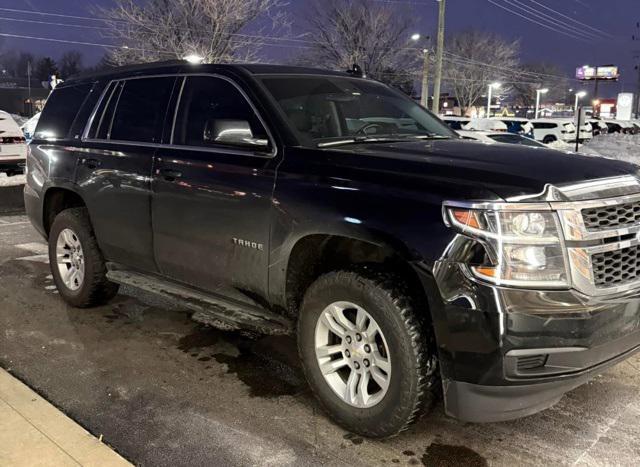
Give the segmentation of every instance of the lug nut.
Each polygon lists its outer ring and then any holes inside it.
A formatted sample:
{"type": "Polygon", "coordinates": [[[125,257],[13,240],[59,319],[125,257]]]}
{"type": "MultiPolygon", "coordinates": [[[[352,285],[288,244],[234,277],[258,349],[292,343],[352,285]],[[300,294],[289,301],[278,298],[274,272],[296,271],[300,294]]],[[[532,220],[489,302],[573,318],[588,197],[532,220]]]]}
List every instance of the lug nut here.
{"type": "Polygon", "coordinates": [[[365,359],[363,362],[364,366],[368,368],[370,365],[370,363],[368,359],[365,359]]]}
{"type": "Polygon", "coordinates": [[[356,334],[356,339],[358,342],[362,340],[362,336],[360,334],[356,334]]]}
{"type": "Polygon", "coordinates": [[[352,340],[351,336],[347,336],[346,339],[347,343],[349,343],[349,345],[352,341],[352,340]]]}
{"type": "Polygon", "coordinates": [[[365,344],[364,349],[366,353],[367,351],[367,353],[371,352],[371,347],[367,344],[365,344]]]}
{"type": "Polygon", "coordinates": [[[345,350],[345,354],[347,358],[350,358],[351,355],[349,350],[345,350]]]}
{"type": "Polygon", "coordinates": [[[356,370],[360,369],[360,364],[358,362],[354,362],[354,366],[356,370]]]}

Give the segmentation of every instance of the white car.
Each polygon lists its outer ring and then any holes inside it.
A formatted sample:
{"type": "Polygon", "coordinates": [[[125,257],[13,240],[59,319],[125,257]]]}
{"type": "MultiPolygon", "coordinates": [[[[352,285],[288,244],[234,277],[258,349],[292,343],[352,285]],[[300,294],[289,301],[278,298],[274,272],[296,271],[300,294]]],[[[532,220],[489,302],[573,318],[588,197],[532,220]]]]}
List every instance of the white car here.
{"type": "MultiPolygon", "coordinates": [[[[578,137],[580,142],[586,142],[592,139],[594,135],[593,125],[589,121],[581,122],[580,130],[578,137]]],[[[565,118],[558,118],[557,120],[566,123],[572,123],[575,129],[575,122],[573,119],[565,118]]],[[[572,141],[575,142],[575,139],[572,141]]]]}
{"type": "Polygon", "coordinates": [[[447,116],[442,116],[441,118],[451,129],[456,130],[461,130],[464,125],[468,124],[472,119],[467,117],[447,116]]]}
{"type": "Polygon", "coordinates": [[[534,139],[547,144],[557,141],[571,142],[576,140],[576,127],[572,121],[547,118],[532,120],[531,122],[534,128],[534,139]]]}
{"type": "Polygon", "coordinates": [[[507,130],[511,133],[517,134],[521,134],[527,136],[533,136],[533,126],[530,120],[526,118],[516,117],[491,117],[492,120],[498,120],[507,125],[507,130]]]}
{"type": "Polygon", "coordinates": [[[544,144],[527,137],[517,134],[505,132],[477,131],[471,131],[461,130],[456,132],[465,139],[479,141],[488,144],[494,144],[498,143],[523,145],[533,147],[539,147],[546,148],[544,144]]]}
{"type": "Polygon", "coordinates": [[[27,151],[26,141],[23,132],[10,114],[0,110],[0,172],[4,172],[9,176],[23,173],[26,161],[27,151]]]}
{"type": "Polygon", "coordinates": [[[474,118],[468,123],[462,126],[462,130],[492,131],[495,132],[507,132],[508,128],[506,124],[498,120],[483,118],[474,118]]]}

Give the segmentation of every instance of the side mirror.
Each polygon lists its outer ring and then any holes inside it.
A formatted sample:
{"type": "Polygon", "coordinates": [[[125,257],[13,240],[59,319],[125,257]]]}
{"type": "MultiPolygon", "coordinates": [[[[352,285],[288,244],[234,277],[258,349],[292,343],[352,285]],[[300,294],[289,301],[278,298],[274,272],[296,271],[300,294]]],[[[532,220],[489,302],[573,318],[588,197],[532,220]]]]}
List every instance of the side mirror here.
{"type": "Polygon", "coordinates": [[[218,144],[242,146],[246,146],[264,149],[268,148],[269,142],[267,139],[255,138],[248,121],[227,119],[213,119],[207,121],[205,126],[203,139],[206,144],[218,144]]]}

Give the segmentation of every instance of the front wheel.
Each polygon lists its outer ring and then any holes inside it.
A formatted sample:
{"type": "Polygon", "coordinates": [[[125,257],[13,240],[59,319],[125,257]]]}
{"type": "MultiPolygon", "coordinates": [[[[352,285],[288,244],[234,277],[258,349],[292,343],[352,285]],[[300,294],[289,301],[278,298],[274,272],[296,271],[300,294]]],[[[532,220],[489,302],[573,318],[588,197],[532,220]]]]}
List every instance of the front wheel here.
{"type": "Polygon", "coordinates": [[[54,282],[61,296],[70,304],[76,307],[88,307],[102,304],[115,296],[118,291],[118,285],[108,281],[106,277],[106,265],[96,240],[86,208],[73,208],[63,211],[55,217],[49,235],[49,258],[54,282]]]}
{"type": "Polygon", "coordinates": [[[310,287],[305,296],[298,321],[298,346],[306,376],[313,391],[335,421],[350,431],[364,436],[380,438],[394,435],[407,428],[434,399],[433,392],[438,381],[436,371],[437,364],[431,331],[416,310],[411,296],[402,286],[402,280],[388,275],[369,272],[360,273],[341,271],[322,276],[310,287]]]}

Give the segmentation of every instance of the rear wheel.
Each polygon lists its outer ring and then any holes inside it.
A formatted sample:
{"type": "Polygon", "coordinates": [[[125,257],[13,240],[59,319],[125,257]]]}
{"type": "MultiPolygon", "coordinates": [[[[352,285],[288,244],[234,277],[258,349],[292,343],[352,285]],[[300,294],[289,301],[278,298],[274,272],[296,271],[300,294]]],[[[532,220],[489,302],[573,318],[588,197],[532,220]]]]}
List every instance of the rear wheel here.
{"type": "Polygon", "coordinates": [[[313,391],[335,421],[352,432],[371,437],[389,437],[406,429],[434,399],[433,392],[438,380],[436,372],[437,362],[434,350],[432,334],[415,309],[410,295],[401,285],[402,281],[392,276],[368,272],[360,273],[341,271],[327,274],[316,281],[306,293],[298,322],[298,346],[306,376],[313,391]]]}
{"type": "Polygon", "coordinates": [[[106,280],[106,268],[104,259],[98,247],[86,208],[73,208],[63,211],[57,215],[52,225],[49,236],[49,258],[54,281],[61,296],[70,304],[77,307],[88,307],[101,304],[113,298],[118,293],[118,285],[106,280]]]}
{"type": "Polygon", "coordinates": [[[550,144],[558,140],[557,139],[555,136],[553,136],[549,135],[544,137],[543,142],[545,144],[550,144]]]}

